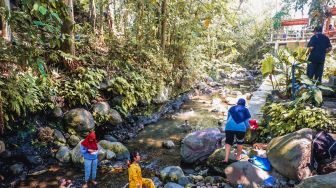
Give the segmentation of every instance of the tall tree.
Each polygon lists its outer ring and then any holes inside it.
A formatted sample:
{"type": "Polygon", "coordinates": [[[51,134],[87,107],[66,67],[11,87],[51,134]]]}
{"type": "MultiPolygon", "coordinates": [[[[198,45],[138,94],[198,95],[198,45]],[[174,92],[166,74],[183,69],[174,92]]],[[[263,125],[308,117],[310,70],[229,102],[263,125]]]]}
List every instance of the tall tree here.
{"type": "Polygon", "coordinates": [[[89,4],[90,14],[90,20],[92,28],[95,30],[96,26],[96,16],[97,18],[96,9],[96,5],[95,0],[90,0],[89,4]]]}
{"type": "MultiPolygon", "coordinates": [[[[11,31],[10,26],[5,16],[3,16],[2,19],[2,35],[5,40],[10,41],[11,41],[11,31]]],[[[8,16],[10,16],[10,0],[1,0],[1,6],[5,8],[8,12],[8,16]]]]}
{"type": "Polygon", "coordinates": [[[166,44],[166,38],[167,26],[168,10],[168,0],[164,0],[162,1],[161,10],[161,14],[162,18],[161,25],[161,47],[164,51],[166,44]]]}
{"type": "Polygon", "coordinates": [[[69,53],[73,55],[75,55],[74,35],[74,33],[73,31],[75,22],[74,20],[73,1],[74,0],[64,0],[64,3],[67,5],[68,9],[68,16],[65,17],[64,20],[61,31],[62,31],[62,33],[67,35],[68,36],[64,42],[63,41],[62,47],[63,51],[69,53]]]}
{"type": "Polygon", "coordinates": [[[115,16],[114,18],[115,12],[115,0],[109,0],[108,9],[108,18],[109,32],[113,35],[115,31],[114,32],[115,22],[115,16]]]}

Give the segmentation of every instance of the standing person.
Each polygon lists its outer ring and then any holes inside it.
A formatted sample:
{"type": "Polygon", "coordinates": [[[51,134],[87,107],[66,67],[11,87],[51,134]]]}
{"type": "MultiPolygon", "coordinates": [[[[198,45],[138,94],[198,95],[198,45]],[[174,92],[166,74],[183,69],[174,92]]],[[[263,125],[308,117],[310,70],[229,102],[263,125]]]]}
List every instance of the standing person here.
{"type": "Polygon", "coordinates": [[[225,154],[226,152],[224,163],[227,163],[229,158],[231,146],[233,145],[235,139],[236,139],[237,145],[237,153],[235,158],[236,160],[240,160],[243,146],[242,144],[244,143],[246,132],[250,125],[249,126],[249,121],[251,117],[249,110],[245,107],[246,103],[245,99],[240,98],[237,103],[237,105],[230,108],[228,112],[228,117],[227,122],[225,128],[226,139],[225,142],[225,154]]]}
{"type": "Polygon", "coordinates": [[[97,166],[98,156],[98,147],[96,137],[96,135],[94,131],[93,131],[81,142],[80,149],[80,150],[84,158],[85,181],[85,183],[83,187],[87,187],[90,176],[91,174],[91,182],[95,185],[97,184],[96,179],[97,166]]]}
{"type": "Polygon", "coordinates": [[[311,79],[315,79],[319,81],[320,83],[322,82],[322,78],[326,53],[330,52],[332,48],[330,41],[330,40],[326,35],[322,34],[322,27],[319,26],[314,29],[314,34],[311,38],[308,44],[308,49],[310,53],[308,60],[308,61],[312,62],[308,64],[307,71],[307,76],[311,79]]]}
{"type": "Polygon", "coordinates": [[[129,177],[129,188],[144,188],[142,187],[151,188],[155,188],[155,186],[152,180],[147,178],[142,178],[141,169],[139,165],[140,160],[140,156],[138,152],[131,152],[130,154],[130,158],[128,171],[129,177]]]}

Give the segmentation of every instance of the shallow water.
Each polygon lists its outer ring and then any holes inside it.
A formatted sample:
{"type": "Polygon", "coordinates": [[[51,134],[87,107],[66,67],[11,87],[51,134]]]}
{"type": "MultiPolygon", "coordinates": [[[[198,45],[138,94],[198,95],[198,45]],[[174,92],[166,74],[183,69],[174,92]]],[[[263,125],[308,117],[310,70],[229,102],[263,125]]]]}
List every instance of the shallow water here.
{"type": "MultiPolygon", "coordinates": [[[[167,114],[156,123],[147,125],[144,130],[139,133],[137,137],[125,143],[126,147],[130,150],[136,150],[140,152],[141,158],[141,164],[144,177],[153,177],[158,174],[159,170],[167,166],[180,165],[180,141],[192,130],[188,130],[181,125],[188,119],[191,128],[195,130],[212,127],[219,127],[218,121],[223,118],[223,112],[210,112],[214,109],[217,108],[227,109],[226,105],[218,100],[214,100],[209,96],[202,95],[200,96],[195,96],[189,101],[183,105],[181,109],[173,114],[167,114]],[[172,149],[164,149],[161,143],[165,140],[172,140],[176,146],[172,149]]],[[[72,179],[75,183],[77,188],[82,183],[83,173],[82,169],[68,166],[54,166],[47,172],[42,175],[29,177],[27,181],[21,183],[19,187],[57,187],[58,181],[59,179],[64,178],[72,179]]],[[[117,163],[116,168],[100,168],[97,175],[99,184],[99,187],[117,188],[122,187],[128,183],[128,175],[126,169],[121,169],[117,163]]]]}

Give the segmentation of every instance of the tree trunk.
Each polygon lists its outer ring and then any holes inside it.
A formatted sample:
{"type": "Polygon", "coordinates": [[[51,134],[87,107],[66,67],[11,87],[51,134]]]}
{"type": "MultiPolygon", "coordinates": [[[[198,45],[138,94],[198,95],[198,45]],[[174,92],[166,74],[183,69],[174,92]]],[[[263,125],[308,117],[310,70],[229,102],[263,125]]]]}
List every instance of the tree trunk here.
{"type": "Polygon", "coordinates": [[[90,10],[90,19],[91,25],[94,31],[95,31],[96,25],[96,9],[95,0],[90,0],[89,8],[90,10]]]}
{"type": "Polygon", "coordinates": [[[105,6],[104,2],[101,2],[100,5],[99,20],[99,27],[100,25],[99,31],[101,38],[103,38],[104,30],[104,7],[105,9],[104,4],[105,6]]]}
{"type": "Polygon", "coordinates": [[[67,34],[69,37],[63,42],[62,46],[62,50],[67,53],[69,53],[73,55],[75,55],[74,35],[73,31],[75,22],[74,21],[73,2],[72,0],[64,0],[64,2],[68,7],[68,17],[65,18],[63,22],[62,28],[61,30],[63,34],[67,34]]]}
{"type": "MultiPolygon", "coordinates": [[[[13,40],[11,38],[11,31],[10,26],[8,22],[5,17],[4,15],[2,18],[2,36],[5,40],[9,41],[13,40]]],[[[5,9],[9,11],[9,17],[10,15],[10,1],[8,0],[1,0],[1,6],[4,7],[5,7],[5,9]]]]}
{"type": "Polygon", "coordinates": [[[115,24],[114,14],[116,13],[114,13],[115,7],[115,0],[109,0],[108,9],[108,18],[109,26],[109,30],[112,35],[113,36],[115,32],[114,26],[115,24]]]}
{"type": "Polygon", "coordinates": [[[162,5],[161,14],[162,18],[161,27],[161,47],[164,51],[165,50],[166,42],[167,23],[167,21],[168,13],[167,15],[168,9],[167,11],[168,5],[168,0],[163,0],[162,5]]]}

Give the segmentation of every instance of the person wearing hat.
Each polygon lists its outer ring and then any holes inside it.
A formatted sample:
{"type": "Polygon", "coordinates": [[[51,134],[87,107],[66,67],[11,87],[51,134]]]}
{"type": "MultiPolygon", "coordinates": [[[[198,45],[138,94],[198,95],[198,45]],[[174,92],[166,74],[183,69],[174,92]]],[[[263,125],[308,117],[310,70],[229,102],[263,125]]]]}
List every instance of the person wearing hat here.
{"type": "Polygon", "coordinates": [[[225,156],[224,163],[227,163],[229,158],[231,146],[233,145],[235,139],[236,139],[237,147],[237,153],[235,158],[236,160],[240,160],[243,146],[245,139],[246,131],[248,130],[250,126],[249,121],[251,117],[249,110],[245,107],[246,103],[245,99],[240,98],[237,103],[237,105],[231,107],[228,112],[228,117],[227,122],[224,129],[226,135],[225,146],[225,151],[226,155],[225,156]]]}

